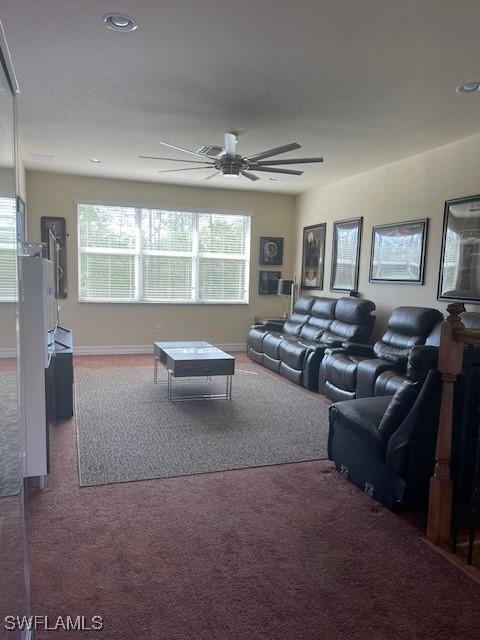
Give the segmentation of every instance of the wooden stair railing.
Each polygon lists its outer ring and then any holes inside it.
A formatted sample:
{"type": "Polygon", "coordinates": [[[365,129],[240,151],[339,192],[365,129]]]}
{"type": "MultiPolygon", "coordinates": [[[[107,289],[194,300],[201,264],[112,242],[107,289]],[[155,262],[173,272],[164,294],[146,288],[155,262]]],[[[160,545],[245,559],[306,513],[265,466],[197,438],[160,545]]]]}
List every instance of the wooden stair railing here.
{"type": "Polygon", "coordinates": [[[456,380],[463,371],[464,345],[480,345],[480,329],[465,329],[460,316],[465,310],[464,304],[451,304],[447,306],[448,318],[442,323],[439,356],[439,369],[442,381],[442,390],[438,430],[436,450],[436,461],[434,473],[430,482],[429,502],[427,528],[427,539],[435,545],[446,548],[450,541],[452,515],[453,485],[450,468],[452,445],[454,410],[454,393],[456,380]]]}

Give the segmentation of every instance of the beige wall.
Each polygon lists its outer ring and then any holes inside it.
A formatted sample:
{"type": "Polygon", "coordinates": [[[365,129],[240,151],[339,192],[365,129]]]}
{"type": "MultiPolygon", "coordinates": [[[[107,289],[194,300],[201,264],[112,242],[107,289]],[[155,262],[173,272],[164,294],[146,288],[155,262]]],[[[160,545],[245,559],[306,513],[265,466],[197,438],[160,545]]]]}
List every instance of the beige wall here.
{"type": "Polygon", "coordinates": [[[219,344],[245,344],[247,330],[255,315],[264,314],[280,315],[283,310],[283,300],[276,296],[258,296],[258,269],[270,269],[258,265],[259,237],[263,235],[281,236],[285,238],[284,262],[282,266],[271,270],[281,270],[285,277],[291,276],[293,263],[294,197],[287,195],[242,191],[172,186],[143,182],[124,181],[27,171],[27,200],[29,240],[38,242],[40,235],[40,216],[45,215],[65,216],[69,236],[67,241],[68,299],[61,302],[61,323],[74,330],[74,341],[77,346],[113,346],[146,345],[160,339],[204,339],[219,344]],[[111,304],[78,302],[76,205],[78,201],[133,204],[158,207],[245,211],[252,214],[250,288],[250,303],[245,305],[111,304]]]}
{"type": "MultiPolygon", "coordinates": [[[[377,323],[376,334],[383,331],[386,317],[394,307],[401,305],[432,306],[444,311],[447,303],[436,301],[442,229],[444,200],[480,193],[480,135],[471,137],[330,185],[309,191],[297,197],[296,216],[295,265],[298,279],[301,273],[302,231],[304,226],[326,222],[327,228],[324,291],[313,291],[313,295],[340,296],[329,291],[332,241],[333,233],[333,221],[360,216],[364,217],[359,280],[359,291],[362,297],[373,300],[377,306],[377,323]],[[429,225],[424,286],[387,284],[372,284],[368,283],[372,225],[428,217],[429,225]]],[[[480,312],[480,307],[471,305],[468,309],[480,312]]]]}

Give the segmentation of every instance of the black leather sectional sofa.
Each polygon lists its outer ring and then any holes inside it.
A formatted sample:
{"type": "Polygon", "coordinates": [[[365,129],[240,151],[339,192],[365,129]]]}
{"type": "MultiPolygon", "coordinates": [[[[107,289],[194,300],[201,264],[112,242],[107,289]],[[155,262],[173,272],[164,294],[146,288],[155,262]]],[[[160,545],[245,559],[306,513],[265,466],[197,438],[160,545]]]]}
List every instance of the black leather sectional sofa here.
{"type": "Polygon", "coordinates": [[[372,314],[376,305],[369,300],[350,297],[335,299],[310,296],[298,298],[295,304],[293,312],[282,327],[263,325],[255,325],[250,328],[247,341],[247,355],[253,360],[284,376],[294,382],[312,390],[318,390],[318,376],[320,364],[326,349],[330,347],[340,347],[345,341],[368,342],[374,325],[375,318],[372,314]]]}

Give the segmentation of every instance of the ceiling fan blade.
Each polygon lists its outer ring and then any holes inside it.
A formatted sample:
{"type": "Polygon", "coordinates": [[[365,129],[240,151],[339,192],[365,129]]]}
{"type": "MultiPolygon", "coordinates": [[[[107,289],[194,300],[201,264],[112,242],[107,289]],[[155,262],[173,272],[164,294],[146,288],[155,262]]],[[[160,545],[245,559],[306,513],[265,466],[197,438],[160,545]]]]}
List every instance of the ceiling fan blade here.
{"type": "Polygon", "coordinates": [[[185,168],[166,170],[160,170],[156,172],[158,173],[173,172],[183,171],[200,170],[210,169],[210,168],[215,165],[207,165],[209,166],[195,167],[185,168]]]}
{"type": "Polygon", "coordinates": [[[243,170],[242,169],[241,174],[241,175],[253,181],[254,181],[261,179],[257,176],[247,171],[243,170]]]}
{"type": "Polygon", "coordinates": [[[301,148],[301,145],[297,143],[293,143],[268,150],[261,153],[246,157],[245,159],[254,161],[280,154],[284,153],[301,148]]]}
{"type": "Polygon", "coordinates": [[[164,160],[178,162],[184,163],[203,164],[207,164],[206,160],[204,162],[196,160],[186,160],[170,158],[162,157],[148,156],[144,156],[142,155],[137,157],[144,159],[164,160]]]}
{"type": "Polygon", "coordinates": [[[324,157],[313,157],[311,158],[302,158],[279,160],[274,160],[268,161],[270,160],[259,161],[255,163],[261,166],[269,166],[287,164],[313,163],[319,163],[324,161],[324,157]]]}
{"type": "Polygon", "coordinates": [[[235,159],[236,155],[236,147],[237,137],[235,133],[229,132],[225,132],[224,137],[224,148],[227,158],[231,159],[235,159]]]}
{"type": "Polygon", "coordinates": [[[216,171],[216,172],[206,177],[205,180],[209,180],[213,178],[221,173],[220,171],[216,171]]]}
{"type": "Polygon", "coordinates": [[[293,175],[302,175],[304,171],[302,171],[272,167],[260,166],[255,165],[248,167],[254,171],[260,171],[278,173],[293,175]]]}
{"type": "Polygon", "coordinates": [[[159,141],[159,143],[170,148],[171,148],[185,152],[193,155],[203,157],[203,158],[208,157],[212,157],[210,156],[206,156],[205,154],[201,154],[191,150],[174,145],[161,141],[159,141]]]}

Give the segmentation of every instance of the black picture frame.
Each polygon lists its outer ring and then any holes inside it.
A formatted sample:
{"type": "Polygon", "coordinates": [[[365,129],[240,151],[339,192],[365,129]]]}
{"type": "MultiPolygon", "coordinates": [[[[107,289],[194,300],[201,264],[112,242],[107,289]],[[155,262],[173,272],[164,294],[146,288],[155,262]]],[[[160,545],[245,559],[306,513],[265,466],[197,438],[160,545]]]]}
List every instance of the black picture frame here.
{"type": "Polygon", "coordinates": [[[41,241],[48,244],[48,233],[50,229],[55,237],[59,245],[58,262],[59,275],[58,280],[58,297],[61,299],[66,299],[68,295],[67,278],[67,256],[66,241],[67,237],[66,230],[66,220],[64,217],[52,216],[41,216],[41,241]]]}
{"type": "Polygon", "coordinates": [[[278,289],[278,280],[281,279],[281,271],[265,271],[261,270],[259,273],[259,295],[277,295],[278,289]]]}
{"type": "Polygon", "coordinates": [[[332,253],[330,283],[330,291],[342,291],[357,292],[358,288],[359,272],[359,265],[361,244],[363,223],[363,217],[357,217],[334,222],[332,253]],[[340,235],[351,232],[354,243],[352,252],[349,246],[345,247],[353,259],[349,270],[347,263],[341,271],[339,268],[339,249],[340,235]]]}
{"type": "Polygon", "coordinates": [[[26,243],[26,208],[25,201],[19,196],[17,196],[16,201],[16,218],[17,240],[20,243],[26,243]]]}
{"type": "Polygon", "coordinates": [[[324,285],[324,272],[325,254],[326,232],[326,222],[309,226],[303,228],[302,243],[302,265],[300,289],[317,289],[322,290],[324,285]]]}
{"type": "Polygon", "coordinates": [[[369,283],[375,283],[424,285],[426,247],[428,231],[428,218],[424,218],[387,224],[377,225],[372,228],[372,236],[370,258],[369,283]]]}
{"type": "Polygon", "coordinates": [[[284,237],[260,237],[260,242],[259,265],[282,265],[283,261],[283,255],[284,237]]]}
{"type": "Polygon", "coordinates": [[[443,300],[475,304],[480,304],[480,195],[474,195],[445,201],[441,252],[437,293],[438,300],[443,300]]]}

